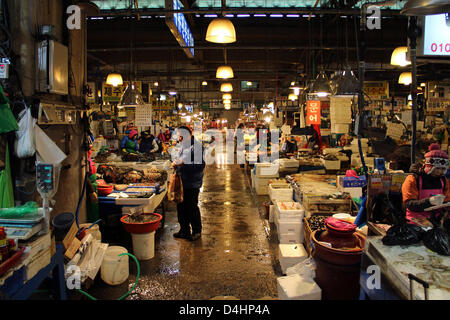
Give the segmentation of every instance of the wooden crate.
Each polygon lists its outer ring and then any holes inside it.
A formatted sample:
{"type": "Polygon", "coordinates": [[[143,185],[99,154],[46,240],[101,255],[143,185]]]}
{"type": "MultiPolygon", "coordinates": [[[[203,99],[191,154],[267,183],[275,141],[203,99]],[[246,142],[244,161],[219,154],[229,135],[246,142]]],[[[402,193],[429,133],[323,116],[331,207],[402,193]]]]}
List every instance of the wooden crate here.
{"type": "MultiPolygon", "coordinates": [[[[303,228],[304,235],[304,239],[303,243],[306,250],[309,256],[311,256],[311,235],[313,231],[312,230],[308,221],[308,217],[304,217],[303,220],[304,227],[303,228]]],[[[330,216],[334,213],[318,213],[318,215],[329,216],[330,216]]]]}

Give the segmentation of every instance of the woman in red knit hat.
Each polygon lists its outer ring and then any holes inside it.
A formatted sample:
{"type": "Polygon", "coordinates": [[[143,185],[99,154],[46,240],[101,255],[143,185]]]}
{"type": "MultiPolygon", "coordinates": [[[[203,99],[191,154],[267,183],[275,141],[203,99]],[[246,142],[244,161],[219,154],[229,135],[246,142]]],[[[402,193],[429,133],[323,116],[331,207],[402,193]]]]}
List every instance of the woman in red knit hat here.
{"type": "Polygon", "coordinates": [[[449,182],[444,176],[449,166],[449,159],[447,153],[440,149],[440,144],[431,144],[429,148],[429,152],[425,154],[425,162],[422,168],[418,170],[411,170],[412,174],[407,177],[402,186],[403,202],[406,208],[406,217],[408,222],[416,224],[427,225],[427,221],[431,214],[431,211],[424,211],[428,208],[442,203],[441,197],[445,196],[444,203],[450,201],[450,189],[449,182]]]}

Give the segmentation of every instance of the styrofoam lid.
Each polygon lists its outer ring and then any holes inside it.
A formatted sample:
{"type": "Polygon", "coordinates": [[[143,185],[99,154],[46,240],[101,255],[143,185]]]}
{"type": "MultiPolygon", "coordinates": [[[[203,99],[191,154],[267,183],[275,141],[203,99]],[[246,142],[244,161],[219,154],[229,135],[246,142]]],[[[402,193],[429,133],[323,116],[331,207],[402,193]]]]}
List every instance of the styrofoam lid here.
{"type": "Polygon", "coordinates": [[[279,244],[279,248],[280,254],[283,257],[302,257],[306,258],[308,255],[302,243],[298,243],[296,244],[279,244]]]}
{"type": "Polygon", "coordinates": [[[320,287],[312,279],[308,279],[304,278],[297,274],[286,276],[277,278],[278,283],[288,298],[289,297],[297,297],[307,295],[316,292],[321,292],[320,287]]]}

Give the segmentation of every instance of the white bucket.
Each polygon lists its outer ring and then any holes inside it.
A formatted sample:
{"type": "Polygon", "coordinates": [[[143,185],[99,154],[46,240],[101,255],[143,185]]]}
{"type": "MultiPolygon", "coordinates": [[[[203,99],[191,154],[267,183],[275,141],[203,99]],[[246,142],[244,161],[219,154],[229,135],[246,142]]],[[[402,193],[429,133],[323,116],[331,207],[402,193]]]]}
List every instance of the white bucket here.
{"type": "Polygon", "coordinates": [[[142,234],[132,234],[133,250],[134,254],[138,260],[148,260],[154,258],[155,245],[154,241],[155,235],[155,231],[151,232],[142,234]]]}
{"type": "Polygon", "coordinates": [[[128,279],[129,275],[129,255],[119,256],[120,254],[128,252],[127,249],[119,246],[111,246],[107,248],[101,267],[101,277],[104,282],[110,285],[118,285],[124,283],[128,279]]]}

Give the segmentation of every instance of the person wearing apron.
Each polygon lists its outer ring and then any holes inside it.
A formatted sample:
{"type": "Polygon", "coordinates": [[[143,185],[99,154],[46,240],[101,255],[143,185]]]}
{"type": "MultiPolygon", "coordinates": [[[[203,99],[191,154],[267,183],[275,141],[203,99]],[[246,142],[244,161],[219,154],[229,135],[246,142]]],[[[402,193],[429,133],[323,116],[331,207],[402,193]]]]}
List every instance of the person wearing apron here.
{"type": "Polygon", "coordinates": [[[425,162],[424,166],[406,178],[402,186],[403,203],[406,208],[406,218],[409,223],[420,225],[427,225],[427,221],[430,217],[433,211],[425,211],[425,209],[441,204],[440,197],[445,196],[443,203],[450,201],[450,189],[449,182],[444,175],[449,167],[449,161],[447,153],[440,149],[439,144],[432,144],[429,148],[429,152],[425,154],[425,162]]]}
{"type": "Polygon", "coordinates": [[[120,149],[124,152],[129,153],[137,153],[139,149],[138,143],[137,138],[138,140],[138,133],[135,129],[131,130],[129,134],[123,138],[120,145],[120,149]]]}

